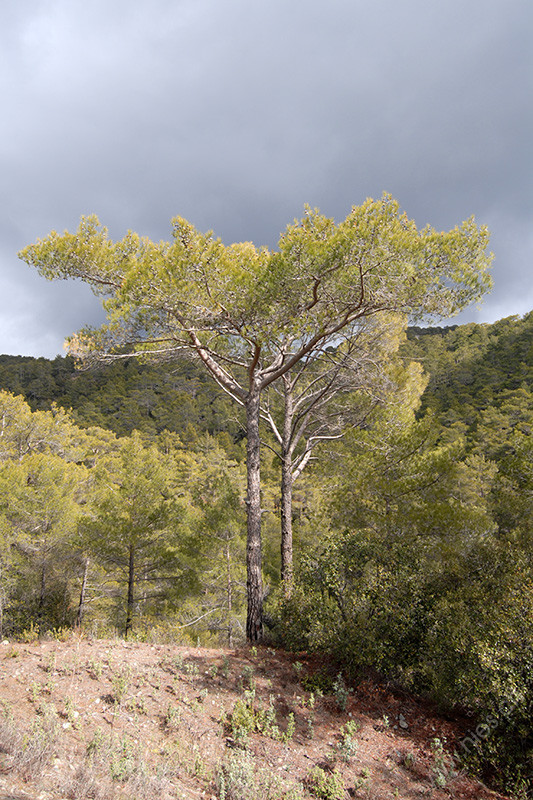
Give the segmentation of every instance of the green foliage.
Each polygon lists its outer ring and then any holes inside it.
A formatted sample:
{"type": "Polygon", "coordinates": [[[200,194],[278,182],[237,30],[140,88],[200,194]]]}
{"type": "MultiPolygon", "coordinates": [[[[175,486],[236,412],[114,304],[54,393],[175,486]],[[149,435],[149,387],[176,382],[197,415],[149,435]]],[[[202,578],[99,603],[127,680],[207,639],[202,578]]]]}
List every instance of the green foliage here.
{"type": "Polygon", "coordinates": [[[139,768],[139,756],[133,743],[128,739],[124,737],[116,747],[112,749],[109,765],[110,773],[113,781],[121,782],[125,782],[134,775],[139,768]]]}
{"type": "Polygon", "coordinates": [[[193,535],[196,542],[202,541],[206,556],[199,579],[199,594],[203,595],[202,613],[208,613],[207,625],[210,635],[225,639],[227,645],[232,646],[239,637],[246,614],[246,596],[243,588],[246,578],[245,562],[246,540],[245,518],[244,514],[245,476],[243,465],[229,459],[214,439],[205,437],[198,441],[196,454],[192,463],[190,457],[184,481],[190,486],[191,501],[195,509],[195,520],[193,526],[193,535]]]}
{"type": "Polygon", "coordinates": [[[226,757],[216,770],[215,779],[218,800],[265,800],[303,800],[303,792],[300,784],[292,782],[285,782],[271,770],[258,768],[249,752],[242,753],[234,752],[226,757]]]}
{"type": "Polygon", "coordinates": [[[448,782],[449,779],[457,774],[453,767],[451,759],[444,749],[444,743],[437,737],[432,740],[431,745],[434,760],[431,772],[434,785],[438,788],[444,788],[448,782]]]}
{"type": "Polygon", "coordinates": [[[443,424],[448,427],[458,423],[475,432],[479,414],[488,409],[499,410],[507,397],[523,389],[531,391],[533,383],[533,311],[523,317],[508,317],[490,325],[469,324],[444,328],[412,328],[408,330],[408,338],[402,349],[403,355],[420,361],[429,377],[429,384],[422,398],[422,411],[429,407],[434,410],[443,424]]]}
{"type": "Polygon", "coordinates": [[[185,447],[176,435],[169,432],[153,445],[137,433],[120,439],[100,429],[81,430],[62,409],[33,412],[22,398],[0,392],[2,428],[0,463],[0,617],[3,634],[35,638],[47,631],[53,636],[63,636],[77,620],[100,626],[131,628],[135,617],[139,635],[163,631],[170,625],[175,640],[178,603],[187,616],[186,604],[199,594],[216,612],[221,591],[227,593],[229,569],[232,583],[231,608],[222,617],[226,630],[237,627],[243,599],[238,587],[242,543],[241,470],[210,437],[197,438],[198,451],[185,447]],[[210,572],[205,558],[212,558],[215,568],[210,572]],[[207,586],[199,582],[198,575],[207,577],[207,586]]]}
{"type": "Polygon", "coordinates": [[[83,439],[68,413],[53,402],[50,398],[48,411],[33,411],[23,397],[14,395],[2,389],[0,393],[0,418],[2,422],[2,434],[0,444],[0,461],[20,460],[29,454],[49,454],[59,456],[68,461],[80,461],[83,453],[83,439]]]}
{"type": "MultiPolygon", "coordinates": [[[[20,632],[31,620],[39,630],[56,629],[72,624],[71,600],[78,562],[77,526],[82,513],[81,505],[86,500],[88,475],[85,467],[68,460],[76,448],[57,431],[51,431],[58,436],[46,437],[54,418],[52,412],[39,412],[37,420],[33,420],[28,408],[26,419],[18,418],[19,427],[13,424],[6,425],[6,441],[16,442],[16,454],[12,451],[9,458],[4,450],[4,461],[0,463],[0,540],[4,545],[0,563],[4,593],[9,599],[9,616],[6,622],[6,632],[20,632]],[[70,558],[74,568],[70,574],[65,572],[64,564],[70,558]],[[62,449],[63,455],[58,454],[57,447],[62,449]]],[[[59,422],[60,429],[65,421],[62,417],[59,422]]],[[[66,423],[70,435],[70,424],[66,423]]]]}
{"type": "MultiPolygon", "coordinates": [[[[278,518],[265,512],[265,573],[274,589],[269,596],[274,636],[296,651],[315,649],[337,657],[337,669],[298,677],[305,690],[348,698],[335,678],[340,668],[347,677],[369,668],[433,697],[442,707],[465,706],[473,713],[470,741],[455,743],[462,761],[505,788],[527,784],[533,740],[530,711],[533,700],[533,553],[532,348],[532,314],[489,325],[409,330],[402,354],[420,361],[430,374],[424,376],[416,365],[390,366],[397,393],[338,445],[328,445],[327,467],[314,463],[296,492],[294,510],[296,569],[292,598],[276,598],[278,518]]],[[[244,622],[244,476],[239,424],[193,362],[177,361],[175,372],[126,359],[91,374],[75,371],[72,359],[39,360],[0,357],[0,385],[22,392],[29,402],[0,391],[0,413],[3,425],[0,443],[0,590],[4,635],[19,634],[33,641],[47,629],[59,636],[74,622],[86,556],[90,556],[87,623],[112,632],[125,623],[128,542],[138,549],[134,615],[139,637],[190,635],[193,642],[238,635],[244,622]],[[97,428],[79,428],[73,421],[110,426],[121,438],[97,428]],[[71,414],[51,405],[55,400],[75,408],[71,414]]],[[[235,709],[235,731],[243,742],[255,731],[287,741],[292,730],[280,731],[273,702],[261,709],[248,694],[235,709]]],[[[321,251],[317,231],[334,236],[325,219],[311,214],[311,220],[286,235],[277,268],[297,244],[309,255],[321,251]]],[[[277,477],[271,453],[264,451],[263,510],[276,510],[277,477]]],[[[355,735],[343,728],[337,748],[338,758],[351,758],[355,735]]],[[[298,307],[298,296],[289,292],[288,302],[298,307]]]]}
{"type": "Polygon", "coordinates": [[[253,707],[251,703],[245,699],[238,698],[235,703],[231,713],[230,722],[230,727],[231,733],[235,741],[245,746],[247,744],[249,736],[254,732],[256,725],[256,719],[253,707]]]}
{"type": "Polygon", "coordinates": [[[59,738],[59,728],[57,716],[55,709],[48,705],[43,708],[42,713],[33,723],[29,732],[24,733],[9,713],[4,712],[3,718],[0,722],[0,747],[3,753],[11,754],[11,767],[25,780],[32,780],[39,779],[52,760],[56,752],[59,738]]]}
{"type": "MultiPolygon", "coordinates": [[[[102,358],[123,358],[127,353],[171,359],[186,349],[205,366],[218,385],[245,409],[247,444],[247,638],[256,641],[263,637],[263,588],[261,568],[261,540],[260,421],[262,393],[278,379],[289,378],[289,371],[308,363],[365,319],[406,313],[418,318],[453,314],[482,295],[489,286],[488,231],[470,219],[447,233],[418,228],[386,193],[378,201],[368,199],[338,224],[308,207],[303,219],[287,227],[274,254],[248,242],[226,246],[210,232],[204,235],[179,216],[172,221],[172,242],[153,242],[130,231],[121,241],[113,242],[96,216],[83,217],[76,233],[52,231],[47,238],[25,248],[19,256],[49,279],[79,278],[89,284],[103,299],[108,321],[98,330],[88,328],[70,338],[70,352],[90,363],[102,358]]],[[[283,570],[287,589],[291,586],[292,557],[284,550],[289,567],[283,570]]],[[[289,542],[288,528],[283,541],[289,542]]]]}
{"type": "Polygon", "coordinates": [[[113,697],[116,704],[121,705],[130,689],[131,675],[131,670],[126,666],[112,676],[113,697]]]}
{"type": "MultiPolygon", "coordinates": [[[[457,415],[432,400],[448,386],[432,376],[427,389],[412,369],[393,405],[376,414],[366,429],[350,433],[329,460],[331,522],[321,530],[301,560],[293,597],[279,604],[276,627],[285,642],[296,649],[319,649],[335,655],[348,671],[376,669],[413,690],[431,694],[443,707],[468,707],[473,713],[472,735],[459,752],[463,760],[507,789],[522,786],[533,742],[529,713],[533,699],[533,661],[531,529],[533,520],[531,427],[533,408],[529,386],[513,384],[512,372],[505,369],[505,380],[492,382],[493,394],[485,394],[480,403],[467,401],[468,384],[464,383],[464,407],[456,402],[457,415]]],[[[530,344],[531,314],[524,321],[512,320],[483,332],[493,337],[486,346],[504,375],[504,361],[496,358],[498,337],[515,352],[530,344]]],[[[458,348],[449,361],[445,347],[440,351],[441,364],[460,363],[466,345],[459,327],[452,332],[458,348]]],[[[439,333],[417,332],[416,341],[424,340],[424,347],[441,340],[439,333]]],[[[470,348],[472,370],[479,341],[470,348]]],[[[434,781],[445,780],[445,769],[438,769],[434,781]]]]}
{"type": "Polygon", "coordinates": [[[345,711],[346,709],[350,690],[346,687],[342,673],[339,672],[333,684],[333,690],[334,694],[338,707],[341,711],[345,711]]]}
{"type": "Polygon", "coordinates": [[[242,438],[242,427],[224,396],[214,390],[211,380],[202,368],[189,358],[177,358],[170,371],[166,365],[145,363],[136,358],[124,359],[102,366],[95,366],[90,372],[77,370],[73,357],[57,357],[53,360],[29,357],[0,355],[0,386],[8,392],[22,395],[32,411],[49,411],[55,406],[70,409],[75,422],[84,428],[98,426],[109,429],[119,436],[129,435],[136,429],[153,440],[164,431],[178,432],[184,441],[194,443],[204,432],[216,436],[231,457],[242,459],[243,453],[238,441],[242,438]]]}
{"type": "Polygon", "coordinates": [[[345,796],[345,789],[342,775],[335,768],[331,771],[326,771],[319,766],[315,766],[308,775],[306,782],[310,792],[316,797],[322,800],[343,800],[345,796]]]}
{"type": "Polygon", "coordinates": [[[341,733],[341,738],[339,743],[336,748],[336,755],[345,763],[349,763],[355,755],[358,749],[358,745],[354,737],[359,727],[355,721],[351,720],[345,724],[341,733]]]}
{"type": "Polygon", "coordinates": [[[450,315],[485,291],[490,283],[485,271],[491,260],[487,255],[488,231],[470,220],[444,234],[427,227],[420,231],[389,195],[354,206],[345,221],[337,224],[309,207],[303,219],[287,227],[280,240],[278,253],[255,248],[250,242],[225,246],[210,233],[202,234],[180,216],[172,221],[172,242],[152,242],[130,231],[121,241],[113,242],[95,215],[83,218],[76,233],[55,233],[22,250],[19,256],[49,279],[82,278],[104,297],[109,323],[98,332],[85,331],[71,340],[72,349],[81,354],[89,348],[109,349],[122,340],[131,341],[142,331],[143,351],[161,347],[161,340],[172,342],[172,335],[187,329],[196,331],[202,340],[205,329],[223,331],[219,347],[244,347],[239,341],[224,341],[225,337],[245,335],[246,342],[305,337],[312,331],[328,329],[340,314],[371,304],[372,310],[395,308],[413,313],[450,315]],[[361,298],[361,281],[364,274],[366,293],[361,298]],[[157,333],[157,342],[149,345],[149,336],[157,333]],[[317,282],[316,268],[322,271],[317,282]]]}
{"type": "Polygon", "coordinates": [[[311,708],[313,706],[315,693],[322,696],[333,692],[333,678],[330,672],[327,669],[323,668],[311,673],[303,676],[301,681],[303,688],[312,693],[309,699],[311,708]]]}
{"type": "Polygon", "coordinates": [[[181,713],[180,709],[173,706],[169,704],[163,720],[166,729],[170,731],[177,731],[181,722],[181,713]]]}
{"type": "Polygon", "coordinates": [[[244,691],[244,696],[236,701],[229,719],[229,729],[235,741],[246,747],[250,736],[254,731],[287,744],[293,738],[295,731],[295,720],[294,713],[290,712],[287,717],[287,722],[285,730],[281,730],[277,722],[273,696],[271,694],[267,708],[255,706],[255,689],[244,691]]]}
{"type": "Polygon", "coordinates": [[[137,588],[140,582],[156,596],[162,584],[187,580],[186,550],[187,530],[187,504],[178,500],[174,477],[175,465],[172,457],[160,453],[155,446],[145,446],[139,434],[135,433],[130,437],[118,440],[116,448],[100,458],[93,472],[94,478],[91,507],[81,523],[82,539],[85,551],[97,557],[107,573],[123,586],[124,603],[122,613],[126,634],[132,628],[134,615],[151,612],[150,606],[138,596],[137,588]]]}

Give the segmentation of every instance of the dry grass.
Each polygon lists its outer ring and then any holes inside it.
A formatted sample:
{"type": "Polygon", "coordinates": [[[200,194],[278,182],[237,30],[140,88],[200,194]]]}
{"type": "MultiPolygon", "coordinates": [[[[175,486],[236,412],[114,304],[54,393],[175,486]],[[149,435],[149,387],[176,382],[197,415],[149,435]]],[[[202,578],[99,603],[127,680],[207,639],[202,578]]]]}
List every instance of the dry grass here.
{"type": "Polygon", "coordinates": [[[335,800],[348,797],[377,800],[430,798],[435,800],[497,797],[480,785],[449,770],[444,788],[433,781],[435,762],[431,744],[435,737],[451,742],[460,736],[460,728],[440,718],[414,698],[396,697],[383,687],[371,683],[348,687],[340,702],[335,693],[336,671],[331,672],[329,691],[319,691],[328,669],[303,653],[296,657],[264,648],[229,651],[71,638],[67,641],[44,641],[0,646],[0,799],[43,800],[195,800],[335,800]],[[407,729],[394,724],[400,715],[410,723],[407,729]]]}
{"type": "Polygon", "coordinates": [[[42,719],[35,720],[28,731],[23,733],[14,721],[8,719],[0,722],[0,752],[3,756],[2,771],[10,770],[18,774],[26,781],[32,781],[39,777],[45,768],[51,761],[56,751],[59,734],[57,723],[53,715],[44,711],[42,719]]]}

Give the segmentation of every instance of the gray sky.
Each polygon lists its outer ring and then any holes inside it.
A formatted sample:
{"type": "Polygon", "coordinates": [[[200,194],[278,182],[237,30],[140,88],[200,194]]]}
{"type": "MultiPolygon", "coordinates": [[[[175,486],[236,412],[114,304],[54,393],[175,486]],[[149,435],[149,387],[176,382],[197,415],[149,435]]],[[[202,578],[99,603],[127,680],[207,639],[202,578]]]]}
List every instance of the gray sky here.
{"type": "Polygon", "coordinates": [[[75,229],[82,214],[96,213],[115,238],[132,229],[157,240],[170,238],[170,219],[179,213],[202,230],[211,229],[226,242],[248,240],[274,248],[284,227],[301,215],[306,202],[340,221],[356,205],[387,190],[418,223],[448,229],[471,215],[491,228],[495,287],[480,308],[463,312],[458,321],[491,321],[533,309],[533,50],[533,0],[279,0],[23,0],[0,0],[0,83],[3,111],[0,121],[0,293],[0,353],[53,356],[61,352],[64,337],[88,323],[97,324],[102,318],[98,302],[86,287],[72,283],[47,283],[16,257],[19,249],[53,230],[75,229]]]}

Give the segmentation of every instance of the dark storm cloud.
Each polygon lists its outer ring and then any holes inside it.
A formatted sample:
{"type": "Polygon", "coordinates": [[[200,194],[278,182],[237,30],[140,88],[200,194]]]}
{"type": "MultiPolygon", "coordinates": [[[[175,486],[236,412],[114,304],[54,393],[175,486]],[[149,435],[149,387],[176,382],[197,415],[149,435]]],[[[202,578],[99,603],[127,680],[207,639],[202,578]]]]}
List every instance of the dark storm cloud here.
{"type": "Polygon", "coordinates": [[[361,2],[357,0],[251,3],[244,0],[137,1],[61,0],[13,4],[0,0],[0,86],[4,103],[4,119],[0,126],[3,220],[0,235],[0,282],[10,300],[0,319],[0,351],[54,355],[66,335],[87,322],[99,323],[98,304],[84,287],[46,283],[16,259],[16,251],[51,229],[75,228],[81,214],[96,212],[116,237],[130,228],[158,239],[168,237],[170,217],[179,214],[228,241],[248,239],[275,247],[279,233],[308,203],[339,219],[366,197],[390,191],[419,223],[447,229],[472,214],[493,231],[495,289],[477,318],[488,320],[533,308],[531,281],[531,58],[532,8],[530,0],[451,0],[437,4],[422,0],[361,2]]]}

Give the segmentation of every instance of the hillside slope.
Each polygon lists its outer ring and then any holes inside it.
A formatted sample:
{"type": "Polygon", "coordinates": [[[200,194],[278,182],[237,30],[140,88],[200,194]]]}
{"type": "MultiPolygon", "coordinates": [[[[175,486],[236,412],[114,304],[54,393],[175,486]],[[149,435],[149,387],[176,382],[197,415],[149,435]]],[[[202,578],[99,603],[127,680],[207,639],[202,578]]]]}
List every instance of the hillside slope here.
{"type": "Polygon", "coordinates": [[[503,798],[457,772],[447,751],[464,735],[468,724],[444,720],[418,700],[370,682],[351,688],[339,683],[329,694],[318,691],[336,678],[323,663],[267,649],[213,650],[71,637],[68,641],[37,641],[26,644],[3,642],[0,646],[0,694],[3,708],[0,724],[0,798],[15,800],[80,800],[206,798],[217,800],[299,800],[316,797],[338,800],[349,797],[382,800],[392,798],[475,799],[503,798]]]}

